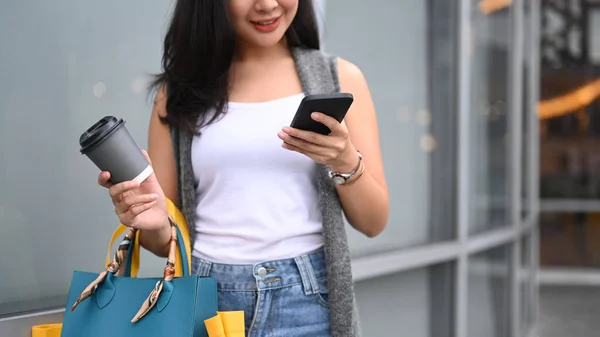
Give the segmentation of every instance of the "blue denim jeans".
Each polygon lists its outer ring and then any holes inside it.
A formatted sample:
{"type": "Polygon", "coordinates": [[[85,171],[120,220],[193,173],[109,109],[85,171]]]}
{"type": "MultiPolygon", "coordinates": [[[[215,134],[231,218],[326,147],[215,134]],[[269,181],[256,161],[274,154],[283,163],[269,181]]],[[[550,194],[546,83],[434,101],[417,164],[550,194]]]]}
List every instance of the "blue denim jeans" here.
{"type": "Polygon", "coordinates": [[[331,337],[328,301],[327,277],[323,250],[290,259],[263,262],[252,265],[233,265],[214,263],[193,257],[193,272],[201,276],[210,276],[218,279],[219,311],[244,311],[246,333],[246,337],[331,337]]]}

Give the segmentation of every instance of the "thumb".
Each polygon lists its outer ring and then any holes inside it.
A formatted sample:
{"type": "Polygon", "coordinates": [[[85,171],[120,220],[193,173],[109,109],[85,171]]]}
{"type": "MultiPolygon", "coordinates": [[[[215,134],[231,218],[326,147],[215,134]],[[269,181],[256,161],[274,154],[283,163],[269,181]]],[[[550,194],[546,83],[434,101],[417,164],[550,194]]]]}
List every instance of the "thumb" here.
{"type": "Polygon", "coordinates": [[[152,166],[152,162],[150,157],[146,150],[142,150],[142,152],[144,156],[147,160],[149,162],[150,166],[152,166]]]}

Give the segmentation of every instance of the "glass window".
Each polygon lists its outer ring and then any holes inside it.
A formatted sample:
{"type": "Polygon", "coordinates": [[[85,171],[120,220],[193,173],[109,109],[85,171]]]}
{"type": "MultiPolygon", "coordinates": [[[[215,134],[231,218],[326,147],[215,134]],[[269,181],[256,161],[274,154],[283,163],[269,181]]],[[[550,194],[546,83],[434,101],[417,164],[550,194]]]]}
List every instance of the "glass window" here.
{"type": "Polygon", "coordinates": [[[362,335],[372,337],[388,337],[399,331],[405,331],[412,337],[453,337],[453,324],[452,320],[454,308],[453,291],[455,263],[447,263],[378,278],[357,283],[355,287],[357,303],[360,311],[362,335]]]}
{"type": "Polygon", "coordinates": [[[588,39],[589,49],[588,47],[590,61],[596,65],[600,64],[600,34],[599,36],[600,28],[600,9],[597,7],[593,8],[588,8],[589,31],[592,34],[588,34],[588,39]]]}
{"type": "Polygon", "coordinates": [[[600,214],[597,210],[596,212],[549,212],[541,214],[540,219],[540,238],[541,242],[540,253],[540,263],[542,267],[590,267],[595,268],[600,267],[600,230],[597,225],[600,220],[600,214]]]}
{"type": "Polygon", "coordinates": [[[350,239],[354,255],[369,254],[453,238],[453,216],[440,208],[431,211],[434,203],[453,211],[454,188],[451,184],[454,180],[454,138],[455,86],[456,1],[436,1],[408,0],[387,2],[384,10],[374,10],[371,2],[361,0],[327,1],[325,41],[327,52],[338,55],[358,65],[366,76],[377,110],[381,145],[390,196],[391,209],[389,225],[384,234],[375,239],[367,239],[354,231],[350,231],[350,239]],[[431,225],[438,222],[431,216],[436,213],[445,218],[442,228],[431,225]],[[431,179],[442,176],[446,186],[431,179]],[[368,24],[357,25],[357,18],[368,24]],[[437,197],[444,200],[433,201],[437,197]]]}
{"type": "Polygon", "coordinates": [[[503,246],[470,257],[468,265],[468,337],[509,337],[509,298],[510,276],[509,254],[510,246],[503,246]]]}
{"type": "MultiPolygon", "coordinates": [[[[147,128],[151,107],[146,95],[146,75],[160,70],[161,34],[170,2],[147,3],[114,1],[88,2],[59,1],[47,2],[23,0],[3,5],[0,11],[0,73],[3,79],[0,83],[0,254],[0,315],[45,308],[64,307],[73,269],[100,271],[104,266],[104,257],[110,235],[119,223],[105,190],[96,185],[98,171],[91,161],[80,154],[78,140],[81,133],[104,115],[115,115],[125,119],[129,130],[142,147],[146,146],[147,128]],[[132,20],[131,12],[145,19],[132,20]]],[[[160,274],[160,264],[156,264],[156,274],[160,274]]]]}
{"type": "Polygon", "coordinates": [[[532,238],[531,233],[521,238],[520,244],[521,246],[521,262],[519,272],[519,277],[521,289],[520,298],[521,296],[521,329],[524,331],[529,328],[531,323],[533,323],[532,306],[531,298],[532,296],[531,288],[533,280],[532,267],[532,249],[531,251],[532,238]]]}
{"type": "Polygon", "coordinates": [[[511,7],[506,7],[491,11],[484,10],[480,5],[480,1],[472,0],[471,21],[471,77],[470,86],[471,140],[470,144],[471,196],[470,233],[474,234],[489,229],[508,225],[509,219],[508,201],[510,184],[508,180],[509,156],[508,114],[509,78],[509,64],[511,49],[511,7]]]}
{"type": "MultiPolygon", "coordinates": [[[[536,112],[530,110],[529,98],[530,96],[529,88],[526,87],[523,91],[523,104],[522,125],[521,160],[522,173],[521,186],[521,194],[522,198],[521,205],[521,215],[522,223],[524,224],[531,214],[531,202],[534,197],[534,193],[530,187],[530,183],[531,179],[536,179],[536,177],[532,177],[529,173],[534,159],[532,155],[531,148],[534,144],[530,144],[531,124],[530,118],[531,114],[536,112]]],[[[523,79],[527,84],[528,76],[527,72],[529,68],[526,64],[524,67],[524,72],[523,79]]]]}
{"type": "Polygon", "coordinates": [[[600,86],[600,70],[598,59],[598,47],[600,40],[598,33],[599,21],[599,8],[591,2],[581,1],[565,7],[556,7],[547,2],[542,2],[541,52],[540,119],[540,192],[542,213],[540,219],[540,257],[542,266],[594,268],[600,266],[600,251],[597,246],[600,239],[597,224],[600,219],[600,155],[597,149],[600,138],[600,101],[598,93],[600,86]]]}
{"type": "Polygon", "coordinates": [[[598,27],[598,7],[589,7],[582,1],[563,8],[544,3],[541,5],[544,16],[542,23],[541,97],[540,112],[540,140],[541,150],[540,175],[541,197],[547,199],[563,199],[572,205],[585,205],[584,199],[598,199],[600,195],[600,156],[597,150],[597,144],[600,134],[600,101],[597,93],[600,86],[600,68],[595,55],[600,36],[594,28],[598,27]],[[590,91],[591,95],[583,95],[590,91]]]}
{"type": "Polygon", "coordinates": [[[523,74],[522,78],[523,82],[522,101],[522,142],[521,151],[522,171],[521,188],[522,202],[521,213],[522,219],[527,219],[531,214],[531,202],[534,195],[530,188],[531,179],[536,179],[528,174],[535,158],[532,156],[531,149],[535,144],[531,144],[530,138],[532,125],[531,120],[533,114],[537,114],[537,111],[532,109],[531,101],[532,95],[531,90],[536,88],[531,88],[529,84],[532,66],[531,62],[539,62],[539,60],[532,60],[531,56],[537,46],[532,43],[531,28],[531,3],[527,1],[521,3],[524,9],[523,40],[523,51],[522,70],[523,74]]]}

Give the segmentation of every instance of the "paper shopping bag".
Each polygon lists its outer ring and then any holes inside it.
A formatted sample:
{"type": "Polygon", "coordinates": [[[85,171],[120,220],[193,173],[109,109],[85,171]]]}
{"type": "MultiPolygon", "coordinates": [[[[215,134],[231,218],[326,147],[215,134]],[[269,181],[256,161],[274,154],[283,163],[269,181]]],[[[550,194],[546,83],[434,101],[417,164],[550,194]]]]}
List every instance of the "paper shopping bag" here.
{"type": "Polygon", "coordinates": [[[48,325],[43,325],[33,326],[31,336],[34,337],[60,337],[61,334],[62,324],[46,324],[48,325]]]}
{"type": "Polygon", "coordinates": [[[205,323],[209,337],[245,337],[244,311],[232,311],[228,312],[218,312],[218,315],[206,320],[205,323]]]}

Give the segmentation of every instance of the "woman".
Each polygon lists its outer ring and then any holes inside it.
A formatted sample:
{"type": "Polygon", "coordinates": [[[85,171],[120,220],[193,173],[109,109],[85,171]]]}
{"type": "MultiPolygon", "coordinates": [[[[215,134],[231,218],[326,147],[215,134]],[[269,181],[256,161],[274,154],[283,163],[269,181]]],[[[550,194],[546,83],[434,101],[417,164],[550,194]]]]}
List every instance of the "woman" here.
{"type": "Polygon", "coordinates": [[[374,106],[365,80],[360,70],[348,61],[330,58],[330,67],[325,63],[326,55],[319,51],[319,40],[312,2],[307,0],[178,0],[164,44],[163,71],[156,80],[157,93],[149,128],[149,153],[155,173],[140,184],[132,181],[110,186],[108,172],[100,173],[99,184],[108,187],[118,216],[122,224],[141,229],[141,245],[158,256],[165,256],[170,236],[165,197],[182,207],[193,237],[193,267],[195,273],[218,278],[220,311],[245,310],[247,336],[358,336],[348,252],[341,209],[351,225],[370,238],[382,232],[388,220],[388,194],[382,166],[374,106]],[[312,117],[333,130],[328,136],[290,128],[289,123],[306,92],[332,91],[334,86],[324,87],[329,78],[337,89],[354,94],[354,102],[342,124],[319,112],[312,117]],[[334,183],[328,174],[353,173],[346,184],[334,183]]]}

